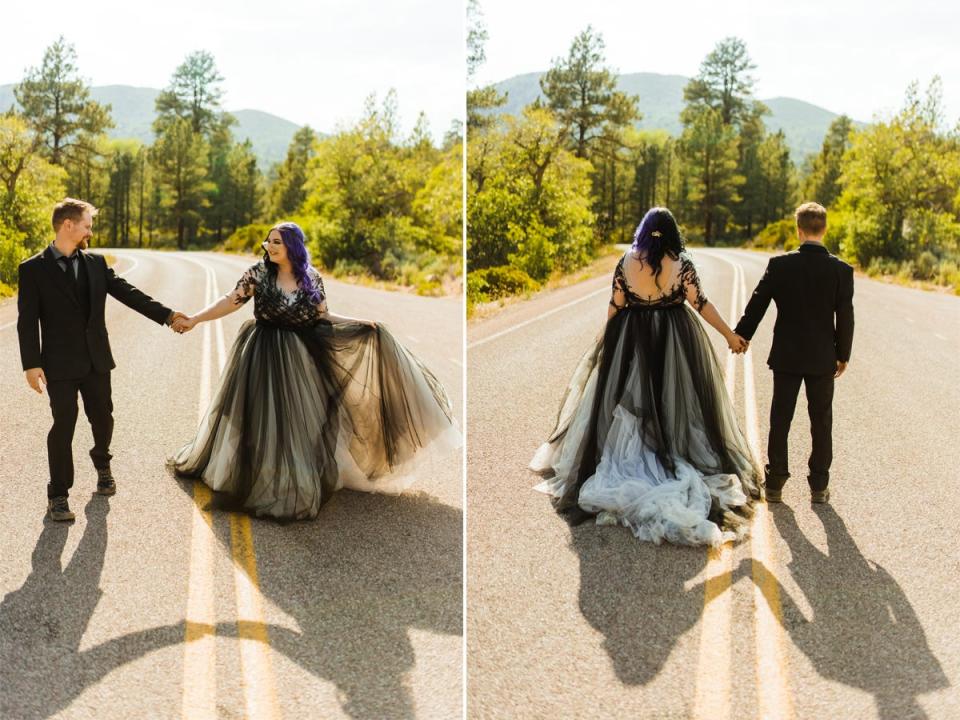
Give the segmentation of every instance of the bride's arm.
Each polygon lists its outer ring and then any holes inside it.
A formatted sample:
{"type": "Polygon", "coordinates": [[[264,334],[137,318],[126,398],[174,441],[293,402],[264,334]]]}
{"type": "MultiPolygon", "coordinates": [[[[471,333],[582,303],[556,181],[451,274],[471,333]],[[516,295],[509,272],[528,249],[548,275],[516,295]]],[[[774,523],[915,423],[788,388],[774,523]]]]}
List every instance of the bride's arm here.
{"type": "Polygon", "coordinates": [[[256,268],[252,268],[244,274],[233,290],[192,316],[174,321],[174,330],[181,332],[189,331],[199,323],[221,318],[237,310],[253,296],[256,283],[256,268]]]}
{"type": "Polygon", "coordinates": [[[243,301],[236,298],[236,291],[232,291],[189,318],[191,328],[201,322],[209,321],[221,318],[236,311],[243,305],[243,301]]]}
{"type": "Polygon", "coordinates": [[[727,341],[729,347],[736,352],[746,348],[745,341],[734,333],[727,323],[725,322],[716,308],[710,301],[706,301],[699,311],[704,320],[721,334],[727,341]]]}
{"type": "Polygon", "coordinates": [[[625,290],[626,286],[625,279],[623,272],[623,256],[618,263],[614,273],[611,292],[611,298],[608,304],[607,317],[608,322],[621,310],[626,306],[626,294],[625,290]]]}
{"type": "Polygon", "coordinates": [[[319,318],[332,324],[353,323],[365,324],[373,327],[377,327],[376,321],[369,320],[338,315],[330,312],[327,303],[325,290],[322,278],[318,271],[311,267],[310,270],[314,283],[314,289],[319,293],[320,301],[316,306],[319,314],[319,318]]]}
{"type": "Polygon", "coordinates": [[[737,335],[733,331],[723,319],[717,309],[704,295],[696,269],[690,261],[686,261],[681,271],[681,280],[683,284],[687,302],[698,311],[705,321],[721,334],[727,342],[730,349],[736,353],[745,351],[748,344],[744,339],[737,335]]]}
{"type": "MultiPolygon", "coordinates": [[[[322,310],[320,313],[320,318],[334,324],[347,323],[351,322],[370,325],[372,327],[376,327],[377,325],[376,321],[337,315],[326,310],[322,310]]],[[[326,307],[325,300],[321,307],[326,307]]]]}

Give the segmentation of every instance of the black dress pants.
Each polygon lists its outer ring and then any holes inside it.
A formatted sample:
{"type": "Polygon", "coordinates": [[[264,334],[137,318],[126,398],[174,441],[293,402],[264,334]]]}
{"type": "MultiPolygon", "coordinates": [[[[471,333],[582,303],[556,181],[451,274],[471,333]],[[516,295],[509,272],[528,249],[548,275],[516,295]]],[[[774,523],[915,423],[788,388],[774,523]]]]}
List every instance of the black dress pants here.
{"type": "Polygon", "coordinates": [[[73,483],[74,473],[72,443],[78,412],[78,393],[82,398],[85,413],[91,425],[94,443],[90,453],[94,466],[99,469],[109,468],[111,457],[109,450],[114,428],[110,373],[91,372],[81,379],[49,381],[47,388],[53,419],[53,425],[48,435],[47,444],[50,481],[48,488],[48,497],[67,496],[73,483]]]}
{"type": "Polygon", "coordinates": [[[812,449],[808,464],[809,470],[808,481],[812,491],[826,490],[829,480],[829,471],[832,460],[832,402],[834,390],[834,375],[798,375],[774,371],[773,397],[770,414],[770,431],[768,439],[768,461],[766,486],[773,490],[780,490],[790,476],[788,468],[788,436],[801,383],[805,386],[811,429],[812,449]]]}

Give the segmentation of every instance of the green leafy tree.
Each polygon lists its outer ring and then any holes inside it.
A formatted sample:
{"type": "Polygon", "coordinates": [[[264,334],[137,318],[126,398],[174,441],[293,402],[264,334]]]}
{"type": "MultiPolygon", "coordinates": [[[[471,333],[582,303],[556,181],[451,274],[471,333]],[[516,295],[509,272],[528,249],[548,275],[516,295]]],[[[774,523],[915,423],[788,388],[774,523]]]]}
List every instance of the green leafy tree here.
{"type": "Polygon", "coordinates": [[[811,169],[804,186],[804,192],[806,197],[826,207],[832,206],[841,193],[840,178],[842,167],[843,155],[850,147],[853,128],[852,120],[847,115],[841,115],[832,121],[824,138],[821,150],[813,159],[811,169]]]}
{"type": "Polygon", "coordinates": [[[38,153],[34,135],[23,118],[12,115],[0,115],[0,294],[9,294],[7,288],[16,284],[18,263],[41,248],[49,238],[52,231],[49,224],[50,208],[63,197],[65,171],[49,162],[38,153]]]}
{"type": "Polygon", "coordinates": [[[563,128],[550,111],[544,108],[528,107],[521,118],[506,118],[499,127],[500,141],[493,145],[496,149],[491,167],[495,168],[486,179],[482,190],[473,187],[468,205],[468,253],[471,271],[511,264],[538,282],[544,280],[556,269],[572,269],[586,262],[593,248],[593,225],[595,218],[590,208],[590,164],[566,149],[563,128]]]}
{"type": "Polygon", "coordinates": [[[304,126],[295,133],[288,148],[286,158],[278,168],[276,180],[271,184],[270,213],[275,218],[290,216],[298,211],[306,197],[305,186],[308,164],[315,154],[316,133],[308,126],[304,126]]]}
{"type": "Polygon", "coordinates": [[[684,90],[685,112],[699,113],[702,108],[706,107],[719,111],[723,125],[740,127],[754,115],[766,113],[770,111],[752,98],[754,79],[749,73],[756,68],[749,56],[745,43],[737,37],[727,37],[719,42],[702,62],[697,76],[689,81],[684,90]]]}
{"type": "MultiPolygon", "coordinates": [[[[504,105],[508,96],[499,92],[491,85],[467,89],[467,122],[468,132],[472,134],[485,128],[495,121],[495,110],[504,105]]],[[[467,0],[467,84],[471,84],[479,67],[486,61],[485,44],[488,37],[488,32],[483,22],[481,9],[478,0],[467,0]]]]}
{"type": "Polygon", "coordinates": [[[907,90],[904,108],[888,122],[877,122],[853,135],[851,146],[843,156],[840,183],[843,189],[837,203],[838,221],[831,221],[828,234],[844,253],[866,268],[874,258],[907,261],[927,251],[936,257],[945,256],[956,257],[960,232],[960,140],[957,129],[944,130],[941,81],[935,77],[924,96],[914,82],[907,90]]]}
{"type": "Polygon", "coordinates": [[[154,144],[151,155],[156,176],[165,227],[175,230],[178,249],[184,249],[188,240],[196,239],[202,210],[209,206],[209,195],[214,185],[206,179],[208,171],[207,161],[208,147],[203,137],[194,132],[188,118],[174,118],[165,128],[154,144]]]}
{"type": "Polygon", "coordinates": [[[159,94],[156,100],[157,117],[154,124],[155,131],[159,133],[177,118],[188,119],[192,132],[209,137],[224,122],[231,123],[221,108],[223,78],[216,69],[215,60],[212,54],[206,51],[199,51],[189,54],[184,62],[175,70],[169,86],[159,94]]]}
{"type": "Polygon", "coordinates": [[[251,141],[248,139],[241,143],[234,143],[227,157],[227,176],[223,201],[228,231],[232,232],[241,226],[254,223],[262,213],[263,179],[251,141]]]}
{"type": "MultiPolygon", "coordinates": [[[[757,154],[760,171],[759,183],[761,190],[757,219],[760,227],[782,219],[791,214],[796,204],[797,180],[796,169],[790,156],[790,151],[783,130],[765,136],[760,145],[757,154]]],[[[752,225],[748,230],[748,236],[752,236],[753,230],[752,225]]]]}
{"type": "Polygon", "coordinates": [[[758,152],[765,133],[762,116],[770,111],[752,96],[754,80],[749,73],[756,67],[750,59],[744,41],[735,37],[728,37],[719,42],[702,62],[697,76],[691,79],[684,89],[685,106],[681,114],[687,159],[691,162],[686,199],[701,224],[703,240],[711,244],[742,227],[748,236],[752,234],[762,200],[763,182],[758,152]]]}
{"type": "Polygon", "coordinates": [[[605,66],[604,43],[601,35],[597,34],[589,26],[574,39],[566,58],[556,58],[551,69],[541,77],[540,84],[549,106],[570,138],[570,146],[578,158],[588,158],[591,143],[601,136],[608,125],[622,127],[641,118],[637,108],[637,98],[616,90],[617,74],[605,66]]]}
{"type": "Polygon", "coordinates": [[[109,105],[104,106],[91,99],[89,88],[79,75],[76,65],[76,50],[61,37],[46,50],[40,68],[29,68],[25,77],[14,89],[14,95],[29,125],[33,130],[45,156],[55,165],[66,165],[74,155],[96,153],[95,139],[113,125],[109,105]]]}
{"type": "Polygon", "coordinates": [[[443,156],[432,145],[426,125],[421,122],[408,139],[398,139],[396,95],[392,90],[378,107],[374,96],[368,97],[362,121],[316,142],[316,155],[308,163],[306,187],[307,197],[301,209],[315,256],[336,272],[367,272],[378,278],[417,285],[419,291],[432,292],[435,281],[422,276],[451,269],[450,257],[441,257],[445,243],[434,235],[437,223],[428,221],[425,215],[428,198],[437,188],[426,190],[432,171],[443,156]]]}
{"type": "Polygon", "coordinates": [[[628,140],[630,150],[628,156],[629,174],[625,189],[626,201],[627,235],[624,240],[631,236],[639,220],[648,209],[655,206],[665,206],[675,208],[679,219],[681,208],[675,205],[681,163],[678,154],[678,141],[663,130],[633,130],[628,140]]]}
{"type": "Polygon", "coordinates": [[[687,172],[687,198],[694,216],[702,229],[702,239],[709,245],[715,244],[724,233],[726,224],[732,215],[733,206],[739,201],[738,189],[743,183],[743,177],[737,173],[738,149],[737,137],[733,127],[724,123],[720,108],[703,107],[692,118],[689,114],[681,140],[687,172]]]}
{"type": "Polygon", "coordinates": [[[220,116],[220,120],[211,124],[205,136],[208,150],[207,178],[210,184],[208,203],[202,213],[203,228],[219,243],[224,239],[225,226],[229,225],[229,217],[235,213],[235,209],[227,206],[233,200],[229,162],[229,156],[235,142],[230,129],[231,119],[220,116]]]}
{"type": "Polygon", "coordinates": [[[107,197],[98,217],[98,226],[107,228],[104,234],[111,246],[129,246],[138,216],[141,211],[138,203],[140,190],[139,185],[142,181],[141,172],[142,144],[135,140],[117,140],[110,143],[109,160],[109,181],[107,197]]]}

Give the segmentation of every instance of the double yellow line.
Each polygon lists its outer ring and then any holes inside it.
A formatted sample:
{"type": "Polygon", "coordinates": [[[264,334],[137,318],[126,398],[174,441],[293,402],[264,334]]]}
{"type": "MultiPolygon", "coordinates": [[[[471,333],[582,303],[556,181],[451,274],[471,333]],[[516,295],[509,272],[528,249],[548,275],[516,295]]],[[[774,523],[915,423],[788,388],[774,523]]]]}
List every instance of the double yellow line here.
{"type": "MultiPolygon", "coordinates": [[[[186,617],[182,715],[187,720],[213,720],[217,717],[216,674],[216,618],[213,586],[215,542],[212,513],[205,509],[213,498],[210,489],[201,482],[195,482],[193,490],[192,522],[188,597],[186,617]]],[[[250,516],[232,513],[229,517],[231,536],[231,549],[237,610],[237,624],[246,714],[248,718],[279,718],[270,656],[269,641],[259,584],[250,516]]],[[[219,375],[225,365],[226,355],[222,320],[203,324],[198,422],[203,422],[211,399],[212,337],[215,333],[219,375]]],[[[206,276],[206,304],[219,297],[216,278],[212,269],[196,260],[184,258],[204,268],[206,276]]]]}
{"type": "MultiPolygon", "coordinates": [[[[751,531],[751,547],[755,625],[755,640],[758,717],[764,720],[792,720],[794,713],[787,672],[779,586],[771,571],[771,528],[766,503],[758,503],[751,531]]],[[[733,548],[727,544],[718,549],[709,548],[704,584],[704,609],[699,650],[694,715],[697,719],[727,720],[731,717],[732,615],[731,593],[733,548]]],[[[755,459],[761,457],[752,348],[743,355],[746,440],[755,459]]],[[[742,266],[720,255],[710,255],[726,261],[734,271],[731,295],[730,325],[734,325],[747,301],[747,293],[742,266]]],[[[731,401],[735,398],[736,378],[736,357],[730,353],[725,367],[725,385],[731,401]]]]}

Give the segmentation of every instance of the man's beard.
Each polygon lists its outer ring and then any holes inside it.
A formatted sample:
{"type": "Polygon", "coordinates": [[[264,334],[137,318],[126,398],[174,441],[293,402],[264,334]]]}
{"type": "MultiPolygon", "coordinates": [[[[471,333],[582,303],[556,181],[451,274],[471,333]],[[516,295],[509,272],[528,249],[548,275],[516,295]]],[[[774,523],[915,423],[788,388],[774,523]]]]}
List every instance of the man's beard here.
{"type": "Polygon", "coordinates": [[[86,250],[88,247],[88,242],[87,238],[82,238],[79,242],[77,246],[78,249],[82,250],[86,250]]]}

